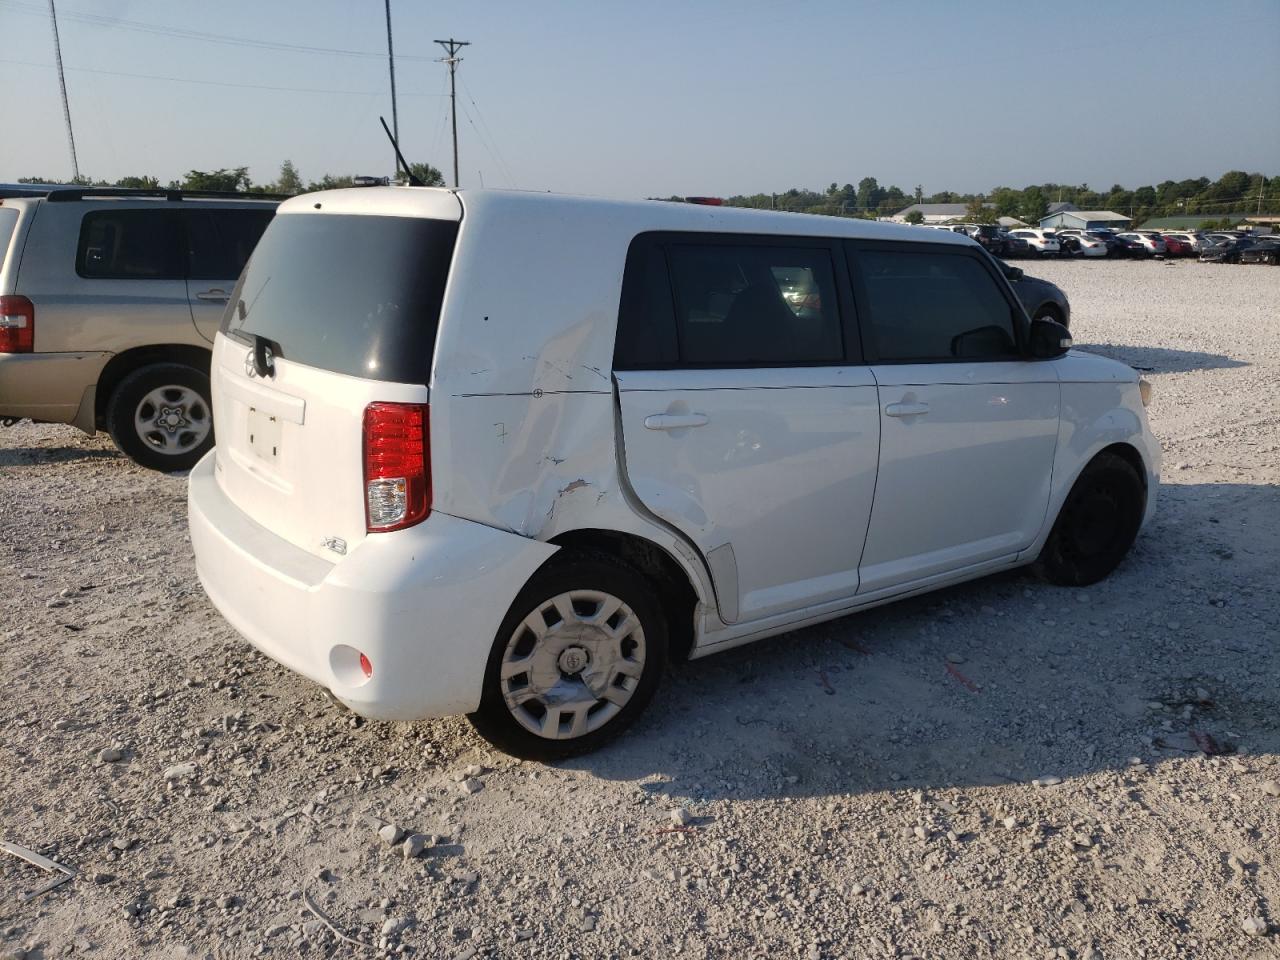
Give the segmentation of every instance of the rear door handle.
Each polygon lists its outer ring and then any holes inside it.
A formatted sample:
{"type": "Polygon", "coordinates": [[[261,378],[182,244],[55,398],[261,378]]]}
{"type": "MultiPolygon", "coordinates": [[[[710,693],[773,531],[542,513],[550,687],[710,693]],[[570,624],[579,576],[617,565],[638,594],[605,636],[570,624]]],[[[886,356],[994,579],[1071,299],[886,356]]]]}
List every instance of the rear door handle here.
{"type": "Polygon", "coordinates": [[[647,416],[644,421],[644,426],[651,430],[672,430],[703,426],[709,422],[709,418],[705,415],[697,413],[689,414],[660,414],[647,416]]]}
{"type": "Polygon", "coordinates": [[[214,288],[209,290],[197,293],[196,298],[203,301],[226,302],[229,298],[228,292],[220,288],[214,288]]]}
{"type": "Polygon", "coordinates": [[[929,413],[929,405],[925,402],[899,402],[887,405],[885,411],[886,415],[892,417],[905,417],[923,415],[929,413]]]}

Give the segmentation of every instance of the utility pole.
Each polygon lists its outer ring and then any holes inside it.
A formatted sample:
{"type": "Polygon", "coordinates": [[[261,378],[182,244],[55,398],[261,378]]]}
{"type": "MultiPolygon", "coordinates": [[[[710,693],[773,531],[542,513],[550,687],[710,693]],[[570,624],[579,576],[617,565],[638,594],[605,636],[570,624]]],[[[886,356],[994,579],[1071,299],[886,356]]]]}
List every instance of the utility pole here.
{"type": "Polygon", "coordinates": [[[76,181],[80,181],[80,174],[71,120],[60,46],[60,40],[57,25],[54,0],[49,0],[52,26],[55,45],[55,55],[65,120],[68,136],[73,167],[73,176],[76,181]]]}
{"type": "Polygon", "coordinates": [[[460,49],[471,43],[462,41],[457,41],[452,38],[448,40],[434,40],[447,51],[448,56],[438,61],[448,64],[450,73],[450,90],[452,121],[452,131],[454,166],[454,186],[456,190],[459,186],[459,169],[457,131],[456,86],[455,74],[457,65],[462,60],[457,55],[460,49]]]}
{"type": "MultiPolygon", "coordinates": [[[[385,0],[386,23],[387,29],[391,98],[391,106],[393,118],[393,136],[398,147],[399,136],[393,46],[390,0],[385,0]]],[[[398,157],[393,162],[393,169],[398,169],[398,157]]]]}

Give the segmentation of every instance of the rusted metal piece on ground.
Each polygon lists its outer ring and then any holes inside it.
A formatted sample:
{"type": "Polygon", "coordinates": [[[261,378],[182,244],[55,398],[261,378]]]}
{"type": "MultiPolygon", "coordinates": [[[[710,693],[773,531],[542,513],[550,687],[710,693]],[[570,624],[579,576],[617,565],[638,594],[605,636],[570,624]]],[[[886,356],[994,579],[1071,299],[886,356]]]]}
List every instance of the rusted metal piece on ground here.
{"type": "Polygon", "coordinates": [[[972,693],[976,694],[980,692],[980,687],[959,671],[954,664],[948,662],[945,664],[947,672],[963,686],[972,693]]]}
{"type": "Polygon", "coordinates": [[[21,896],[21,902],[25,903],[71,880],[77,874],[74,869],[58,863],[31,850],[20,845],[7,841],[0,840],[0,849],[50,873],[55,874],[53,878],[37,889],[21,896]]]}

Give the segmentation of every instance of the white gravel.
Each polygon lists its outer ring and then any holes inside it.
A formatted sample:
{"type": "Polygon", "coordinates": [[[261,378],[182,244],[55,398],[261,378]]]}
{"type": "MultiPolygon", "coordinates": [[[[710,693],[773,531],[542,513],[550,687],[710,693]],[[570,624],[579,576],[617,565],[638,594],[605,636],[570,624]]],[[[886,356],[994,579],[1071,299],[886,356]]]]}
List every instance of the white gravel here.
{"type": "Polygon", "coordinates": [[[0,852],[0,957],[596,957],[1261,958],[1280,954],[1280,381],[1280,269],[1188,263],[1024,263],[1069,292],[1077,343],[1152,370],[1154,428],[1166,447],[1159,516],[1113,578],[1080,592],[1047,587],[1021,574],[998,576],[676,668],[635,732],[602,753],[552,767],[520,763],[490,751],[459,718],[406,726],[358,721],[308,683],[250,650],[209,606],[195,581],[185,529],[184,479],[147,473],[69,428],[24,424],[0,432],[0,836],[78,870],[76,879],[25,904],[19,897],[48,878],[24,861],[0,852]]]}

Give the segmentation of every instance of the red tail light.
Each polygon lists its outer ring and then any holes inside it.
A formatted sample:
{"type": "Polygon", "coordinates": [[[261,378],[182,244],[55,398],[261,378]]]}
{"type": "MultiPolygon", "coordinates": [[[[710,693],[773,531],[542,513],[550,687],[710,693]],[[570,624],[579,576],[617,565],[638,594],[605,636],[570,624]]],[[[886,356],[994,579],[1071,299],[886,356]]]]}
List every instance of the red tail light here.
{"type": "Polygon", "coordinates": [[[363,419],[363,453],[367,531],[384,532],[406,528],[422,521],[430,512],[431,503],[428,405],[422,404],[375,402],[365,408],[363,419]]]}
{"type": "Polygon", "coordinates": [[[0,296],[0,353],[27,353],[33,351],[34,339],[34,306],[30,300],[23,296],[0,296]]]}

